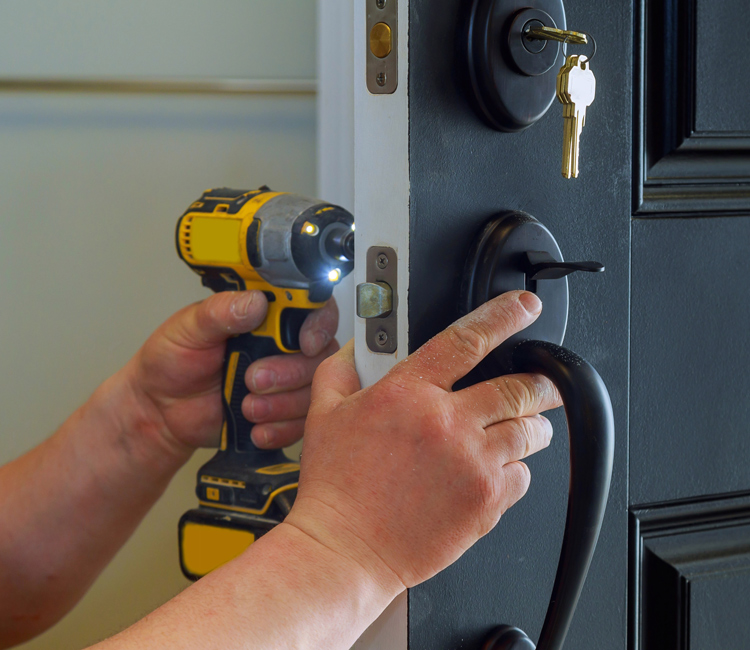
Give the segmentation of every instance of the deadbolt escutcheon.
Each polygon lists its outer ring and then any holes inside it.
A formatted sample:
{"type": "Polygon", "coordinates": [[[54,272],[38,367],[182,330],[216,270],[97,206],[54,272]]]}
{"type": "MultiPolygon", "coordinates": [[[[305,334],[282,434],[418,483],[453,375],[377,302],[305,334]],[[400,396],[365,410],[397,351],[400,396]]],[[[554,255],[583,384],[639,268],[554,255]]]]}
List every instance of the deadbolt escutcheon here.
{"type": "Polygon", "coordinates": [[[530,41],[524,38],[525,28],[540,24],[566,30],[566,19],[562,0],[470,0],[459,35],[459,51],[463,53],[467,95],[476,112],[488,125],[497,130],[508,132],[520,131],[535,123],[545,114],[555,99],[557,70],[562,66],[565,48],[553,42],[530,41]]]}

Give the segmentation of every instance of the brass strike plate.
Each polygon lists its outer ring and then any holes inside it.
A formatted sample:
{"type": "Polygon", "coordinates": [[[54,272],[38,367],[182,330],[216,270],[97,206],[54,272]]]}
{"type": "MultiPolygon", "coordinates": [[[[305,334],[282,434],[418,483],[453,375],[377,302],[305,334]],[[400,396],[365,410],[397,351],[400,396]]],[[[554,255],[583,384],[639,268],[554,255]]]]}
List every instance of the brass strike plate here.
{"type": "Polygon", "coordinates": [[[391,94],[396,91],[398,84],[398,4],[397,0],[366,0],[367,4],[366,37],[366,48],[367,64],[366,69],[367,87],[371,94],[391,94]]]}
{"type": "Polygon", "coordinates": [[[397,272],[398,260],[396,252],[392,247],[374,246],[368,249],[366,261],[366,282],[371,283],[384,283],[390,286],[392,293],[392,310],[385,316],[366,319],[366,340],[368,347],[373,353],[392,354],[397,350],[398,318],[398,276],[397,272]]]}

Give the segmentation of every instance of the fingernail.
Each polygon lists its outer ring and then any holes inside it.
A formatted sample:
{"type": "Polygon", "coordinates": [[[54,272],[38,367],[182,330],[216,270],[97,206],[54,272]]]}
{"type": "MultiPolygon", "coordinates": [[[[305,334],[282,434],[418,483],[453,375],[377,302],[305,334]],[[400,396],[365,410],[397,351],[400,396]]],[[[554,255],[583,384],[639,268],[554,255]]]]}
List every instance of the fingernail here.
{"type": "Polygon", "coordinates": [[[234,308],[235,314],[240,318],[244,318],[249,314],[250,307],[255,300],[255,293],[256,292],[252,291],[247,293],[240,298],[235,301],[234,308]]]}
{"type": "Polygon", "coordinates": [[[529,314],[536,314],[540,312],[542,307],[542,304],[539,298],[534,294],[530,292],[524,292],[519,295],[519,301],[529,314]]]}
{"type": "Polygon", "coordinates": [[[276,373],[274,371],[266,369],[259,369],[253,374],[252,383],[256,391],[260,391],[269,390],[275,386],[277,379],[276,373]]]}
{"type": "Polygon", "coordinates": [[[265,418],[270,412],[270,406],[267,399],[254,397],[251,401],[251,411],[252,419],[255,421],[265,418]]]}

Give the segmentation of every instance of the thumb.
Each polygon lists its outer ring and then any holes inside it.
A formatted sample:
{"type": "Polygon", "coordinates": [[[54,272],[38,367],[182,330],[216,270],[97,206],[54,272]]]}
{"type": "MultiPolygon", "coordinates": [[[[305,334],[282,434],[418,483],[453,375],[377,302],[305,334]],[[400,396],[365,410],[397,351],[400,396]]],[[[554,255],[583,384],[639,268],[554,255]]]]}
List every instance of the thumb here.
{"type": "Polygon", "coordinates": [[[167,336],[180,345],[197,349],[209,348],[223,342],[234,335],[249,332],[257,328],[266,317],[268,302],[262,291],[252,290],[253,291],[221,292],[213,295],[200,302],[190,305],[173,316],[165,325],[167,336]]]}
{"type": "Polygon", "coordinates": [[[316,371],[312,385],[310,413],[319,412],[327,412],[334,408],[343,400],[361,389],[361,384],[355,367],[354,354],[354,340],[350,341],[336,353],[322,362],[316,371]]]}

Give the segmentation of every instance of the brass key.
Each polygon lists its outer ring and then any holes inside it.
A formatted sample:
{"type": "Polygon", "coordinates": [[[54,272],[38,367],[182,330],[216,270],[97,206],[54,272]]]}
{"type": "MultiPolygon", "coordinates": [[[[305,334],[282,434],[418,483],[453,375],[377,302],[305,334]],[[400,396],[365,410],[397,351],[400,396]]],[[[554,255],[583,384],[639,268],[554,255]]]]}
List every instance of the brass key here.
{"type": "Polygon", "coordinates": [[[568,56],[565,63],[558,73],[557,84],[557,98],[563,105],[564,128],[562,173],[565,178],[578,178],[579,170],[578,164],[580,136],[585,123],[586,109],[592,104],[595,97],[596,81],[588,63],[588,57],[581,55],[568,56]]]}
{"type": "Polygon", "coordinates": [[[573,31],[565,30],[544,26],[530,27],[524,31],[524,36],[530,40],[554,40],[565,44],[584,45],[588,43],[588,39],[587,34],[573,31]]]}

